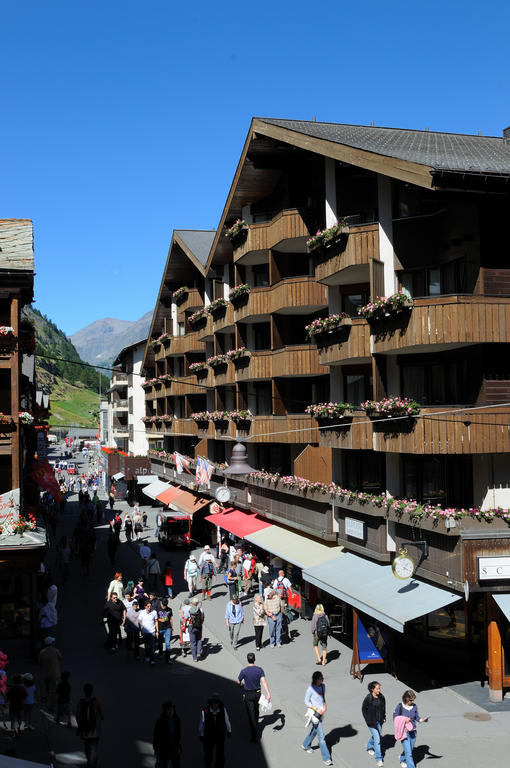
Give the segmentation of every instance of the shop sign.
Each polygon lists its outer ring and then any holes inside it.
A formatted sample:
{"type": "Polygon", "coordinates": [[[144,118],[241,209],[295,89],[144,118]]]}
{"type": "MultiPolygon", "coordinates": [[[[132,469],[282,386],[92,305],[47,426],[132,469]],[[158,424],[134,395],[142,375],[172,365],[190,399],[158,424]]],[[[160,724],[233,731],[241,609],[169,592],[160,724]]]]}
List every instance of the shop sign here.
{"type": "Polygon", "coordinates": [[[510,579],[510,556],[505,557],[478,557],[478,572],[479,580],[493,580],[510,579]]]}
{"type": "Polygon", "coordinates": [[[365,524],[361,521],[352,518],[346,517],[345,520],[345,535],[362,540],[364,540],[365,536],[365,524]]]}

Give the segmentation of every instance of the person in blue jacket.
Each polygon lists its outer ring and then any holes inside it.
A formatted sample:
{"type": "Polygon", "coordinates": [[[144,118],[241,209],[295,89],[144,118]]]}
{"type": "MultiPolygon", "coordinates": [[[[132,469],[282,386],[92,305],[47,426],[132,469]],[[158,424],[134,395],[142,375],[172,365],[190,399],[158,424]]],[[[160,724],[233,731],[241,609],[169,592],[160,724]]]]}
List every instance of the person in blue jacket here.
{"type": "Polygon", "coordinates": [[[402,702],[397,705],[392,717],[402,716],[406,717],[413,725],[413,730],[409,731],[406,738],[402,742],[403,752],[400,757],[400,768],[415,768],[415,763],[413,757],[413,750],[416,742],[417,732],[416,723],[428,722],[428,718],[421,718],[418,711],[417,705],[415,704],[416,694],[411,690],[406,690],[402,697],[402,702]]]}

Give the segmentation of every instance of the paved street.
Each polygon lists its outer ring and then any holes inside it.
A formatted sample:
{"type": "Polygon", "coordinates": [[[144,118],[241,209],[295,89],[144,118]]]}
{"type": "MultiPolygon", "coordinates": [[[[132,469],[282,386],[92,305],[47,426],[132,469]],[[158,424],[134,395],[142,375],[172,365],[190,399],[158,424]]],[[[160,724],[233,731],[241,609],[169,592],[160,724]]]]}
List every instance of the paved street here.
{"type": "MultiPolygon", "coordinates": [[[[294,641],[282,648],[264,648],[256,660],[265,670],[274,703],[273,713],[263,721],[262,743],[251,744],[240,691],[235,681],[240,668],[245,665],[246,651],[255,650],[250,607],[242,631],[240,648],[235,653],[228,644],[224,619],[226,588],[221,579],[213,590],[213,599],[204,603],[207,658],[198,664],[176,655],[176,663],[168,668],[161,659],[152,669],[142,661],[136,664],[122,647],[113,657],[104,647],[105,636],[101,617],[107,586],[113,574],[106,552],[107,524],[97,528],[98,540],[89,578],[82,578],[78,561],[72,561],[70,583],[59,591],[59,626],[56,643],[64,655],[63,668],[71,671],[73,708],[85,682],[92,682],[106,712],[100,750],[102,766],[153,766],[152,731],[163,700],[174,699],[183,724],[183,765],[201,766],[201,746],[196,735],[200,709],[212,691],[220,692],[233,721],[233,737],[227,745],[227,765],[248,768],[321,765],[319,749],[309,756],[298,747],[305,736],[303,695],[316,668],[308,621],[293,622],[294,641]]],[[[417,701],[422,716],[430,715],[430,722],[420,727],[416,751],[417,761],[440,759],[443,766],[505,765],[510,737],[510,712],[490,712],[463,699],[450,690],[420,690],[417,701]]],[[[374,760],[365,754],[367,731],[359,709],[367,687],[349,678],[350,650],[333,639],[329,644],[331,662],[324,668],[328,706],[324,729],[332,746],[334,764],[353,768],[374,766],[374,760]]],[[[74,731],[50,723],[42,714],[37,733],[25,733],[19,743],[18,756],[40,761],[48,760],[48,748],[54,753],[56,766],[84,764],[81,742],[74,731]]],[[[412,685],[411,679],[400,682],[377,670],[368,672],[365,683],[374,678],[380,680],[389,711],[397,704],[404,689],[412,685]]],[[[122,533],[116,566],[124,575],[124,582],[139,575],[140,565],[137,546],[126,544],[122,533]]],[[[185,553],[163,552],[153,537],[155,510],[149,508],[149,531],[144,535],[153,544],[163,566],[168,556],[172,561],[178,590],[183,591],[182,569],[185,553]]],[[[58,536],[72,533],[78,512],[75,495],[68,503],[64,518],[59,525],[58,536]]],[[[398,766],[398,751],[394,746],[391,723],[385,728],[386,763],[398,766]]],[[[180,599],[171,601],[176,614],[180,599]]]]}

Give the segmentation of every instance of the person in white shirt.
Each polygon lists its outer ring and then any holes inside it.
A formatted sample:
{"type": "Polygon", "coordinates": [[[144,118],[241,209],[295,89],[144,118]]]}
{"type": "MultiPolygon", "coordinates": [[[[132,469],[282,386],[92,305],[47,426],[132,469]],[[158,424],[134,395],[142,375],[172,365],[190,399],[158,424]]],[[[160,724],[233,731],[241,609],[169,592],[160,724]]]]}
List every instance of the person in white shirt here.
{"type": "Polygon", "coordinates": [[[291,588],[291,583],[289,579],[285,577],[285,573],[283,569],[280,569],[277,578],[273,580],[272,586],[275,591],[281,599],[287,599],[287,593],[291,588]]]}
{"type": "Polygon", "coordinates": [[[188,585],[189,593],[189,597],[193,597],[194,593],[198,588],[198,578],[199,568],[194,555],[191,555],[185,564],[184,569],[184,578],[188,585]]]}
{"type": "Polygon", "coordinates": [[[138,623],[141,630],[145,648],[145,661],[151,665],[155,664],[154,656],[156,641],[159,635],[157,616],[157,612],[152,609],[152,603],[148,601],[143,611],[139,611],[139,616],[138,623]]]}
{"type": "Polygon", "coordinates": [[[198,566],[200,570],[205,561],[212,561],[215,567],[217,565],[214,557],[211,551],[210,546],[206,544],[204,547],[204,550],[199,557],[198,566]]]}

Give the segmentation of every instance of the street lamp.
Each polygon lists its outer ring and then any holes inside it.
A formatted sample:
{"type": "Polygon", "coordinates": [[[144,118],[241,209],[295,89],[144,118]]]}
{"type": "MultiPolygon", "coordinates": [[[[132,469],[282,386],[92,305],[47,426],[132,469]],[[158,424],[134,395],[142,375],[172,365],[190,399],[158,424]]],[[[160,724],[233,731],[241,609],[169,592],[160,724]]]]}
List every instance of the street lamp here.
{"type": "Polygon", "coordinates": [[[239,442],[237,442],[232,451],[230,466],[222,471],[224,475],[234,475],[249,474],[256,471],[255,469],[251,467],[248,463],[247,449],[245,445],[239,442]]]}

